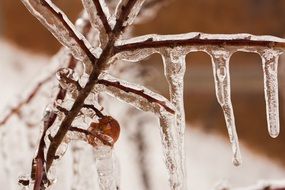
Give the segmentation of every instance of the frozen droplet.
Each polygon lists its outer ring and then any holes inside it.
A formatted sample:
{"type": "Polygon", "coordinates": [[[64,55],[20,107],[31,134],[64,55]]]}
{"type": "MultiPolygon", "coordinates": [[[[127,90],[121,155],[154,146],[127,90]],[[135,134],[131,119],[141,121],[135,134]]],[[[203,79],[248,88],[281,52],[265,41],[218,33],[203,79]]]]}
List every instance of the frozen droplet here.
{"type": "Polygon", "coordinates": [[[276,138],[279,134],[280,130],[279,113],[279,108],[278,87],[278,80],[277,76],[278,72],[278,64],[279,56],[283,53],[278,50],[270,49],[265,49],[260,52],[261,58],[262,58],[262,62],[264,78],[264,89],[266,106],[267,120],[268,130],[271,137],[276,138]]]}
{"type": "Polygon", "coordinates": [[[241,164],[241,157],[238,138],[236,130],[234,114],[231,99],[230,82],[229,61],[232,53],[226,50],[221,49],[219,50],[211,50],[209,53],[211,57],[212,61],[213,70],[216,94],[218,102],[222,108],[224,115],[227,128],[232,148],[233,154],[233,163],[236,167],[237,166],[241,164]]]}

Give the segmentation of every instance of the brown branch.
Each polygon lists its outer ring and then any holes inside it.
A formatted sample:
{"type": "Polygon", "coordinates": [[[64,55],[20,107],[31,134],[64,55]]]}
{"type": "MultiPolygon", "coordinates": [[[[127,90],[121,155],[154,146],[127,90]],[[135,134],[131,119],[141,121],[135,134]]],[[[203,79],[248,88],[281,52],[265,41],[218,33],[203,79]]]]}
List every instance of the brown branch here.
{"type": "Polygon", "coordinates": [[[123,86],[119,81],[113,82],[107,80],[101,79],[99,81],[98,79],[98,84],[102,84],[106,86],[111,86],[119,89],[123,91],[128,93],[132,93],[142,97],[146,99],[150,102],[152,103],[156,103],[163,107],[165,110],[172,114],[175,114],[175,111],[171,108],[166,105],[165,102],[159,100],[145,93],[144,90],[137,90],[129,87],[123,86]]]}
{"type": "Polygon", "coordinates": [[[108,20],[105,14],[99,1],[100,0],[92,0],[95,6],[97,11],[97,15],[98,15],[102,23],[107,34],[111,33],[112,30],[108,22],[108,20]]]}
{"type": "MultiPolygon", "coordinates": [[[[242,38],[237,35],[223,35],[224,40],[216,35],[208,35],[212,38],[203,38],[202,35],[205,35],[200,33],[195,36],[187,39],[182,39],[176,36],[183,36],[187,34],[175,35],[175,36],[167,35],[169,36],[159,35],[154,36],[159,39],[157,40],[152,38],[151,35],[143,41],[136,42],[132,43],[132,42],[121,45],[115,47],[115,52],[117,53],[127,51],[134,51],[139,49],[150,48],[163,48],[167,47],[172,48],[179,46],[193,46],[191,47],[200,46],[214,46],[223,47],[227,46],[244,47],[261,47],[276,48],[280,48],[285,49],[285,43],[284,39],[278,38],[278,40],[272,40],[266,39],[262,36],[258,36],[248,35],[242,38]],[[257,39],[250,39],[255,38],[257,39]]],[[[130,40],[125,40],[128,41],[130,40]]]]}

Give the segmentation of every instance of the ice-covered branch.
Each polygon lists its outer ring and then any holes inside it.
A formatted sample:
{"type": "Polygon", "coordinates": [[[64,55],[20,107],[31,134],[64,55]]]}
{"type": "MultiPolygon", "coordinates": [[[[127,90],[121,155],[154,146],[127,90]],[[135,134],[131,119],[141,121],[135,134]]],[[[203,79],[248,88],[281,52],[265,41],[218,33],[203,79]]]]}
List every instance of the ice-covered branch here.
{"type": "Polygon", "coordinates": [[[57,7],[49,0],[21,0],[24,4],[35,17],[55,36],[60,43],[69,48],[75,58],[80,61],[89,62],[93,63],[96,58],[93,52],[92,48],[90,44],[81,33],[77,32],[74,26],[63,12],[57,7]]]}
{"type": "Polygon", "coordinates": [[[86,10],[90,18],[90,21],[93,27],[99,29],[100,32],[105,32],[108,34],[110,33],[112,29],[108,20],[110,19],[110,14],[107,6],[104,0],[82,0],[84,7],[86,10]],[[103,30],[105,31],[101,30],[101,26],[103,30]]]}
{"type": "Polygon", "coordinates": [[[115,16],[117,21],[114,27],[113,31],[115,34],[119,34],[124,31],[127,26],[131,25],[134,20],[138,14],[145,0],[120,0],[115,12],[115,16]]]}
{"type": "Polygon", "coordinates": [[[128,59],[124,57],[124,52],[128,52],[128,56],[132,56],[131,51],[134,55],[142,49],[153,49],[152,53],[156,52],[164,48],[185,47],[189,47],[185,51],[191,52],[192,51],[203,51],[207,48],[216,47],[226,47],[230,48],[234,50],[254,52],[258,49],[264,47],[280,49],[285,49],[285,39],[272,36],[257,36],[249,34],[207,34],[194,32],[194,33],[181,34],[177,35],[154,35],[156,34],[142,36],[133,38],[126,40],[117,41],[115,50],[117,54],[121,52],[122,59],[128,59]]]}
{"type": "Polygon", "coordinates": [[[98,92],[105,91],[109,94],[118,98],[125,102],[126,102],[144,111],[150,111],[155,113],[159,113],[160,107],[164,109],[168,112],[172,114],[175,114],[175,109],[172,105],[167,99],[162,96],[157,94],[142,86],[140,86],[136,84],[132,84],[128,82],[124,81],[123,81],[108,74],[105,74],[101,76],[101,77],[98,81],[99,86],[97,84],[94,90],[95,92],[98,91],[98,92]]]}

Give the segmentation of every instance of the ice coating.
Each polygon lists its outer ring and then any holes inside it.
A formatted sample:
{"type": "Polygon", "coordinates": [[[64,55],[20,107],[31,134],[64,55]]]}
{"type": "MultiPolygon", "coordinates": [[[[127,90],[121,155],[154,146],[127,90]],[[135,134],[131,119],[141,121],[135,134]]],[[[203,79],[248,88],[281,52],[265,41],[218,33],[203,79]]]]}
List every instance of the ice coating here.
{"type": "Polygon", "coordinates": [[[82,61],[86,62],[90,62],[91,57],[93,57],[89,50],[93,49],[90,44],[81,33],[77,32],[73,24],[69,20],[66,15],[49,0],[22,0],[23,3],[34,16],[54,35],[64,46],[68,47],[76,59],[82,61]]]}
{"type": "Polygon", "coordinates": [[[117,189],[116,174],[119,173],[115,171],[117,167],[115,165],[116,162],[115,161],[112,148],[108,146],[100,146],[94,150],[94,152],[96,160],[96,167],[98,175],[99,182],[99,186],[101,190],[115,190],[117,189]]]}
{"type": "Polygon", "coordinates": [[[264,78],[264,88],[266,107],[267,122],[268,128],[269,133],[271,137],[276,138],[279,134],[280,130],[279,113],[279,108],[278,87],[278,80],[277,76],[278,72],[278,64],[279,56],[283,53],[279,51],[272,49],[265,49],[260,52],[261,57],[262,59],[262,63],[264,78]]]}
{"type": "Polygon", "coordinates": [[[94,92],[96,93],[101,92],[105,92],[110,95],[137,108],[143,111],[148,111],[152,112],[156,114],[159,114],[161,109],[166,110],[173,113],[175,112],[175,108],[173,106],[167,99],[160,95],[142,86],[136,84],[132,84],[114,77],[109,74],[105,73],[99,77],[101,80],[105,80],[114,84],[120,84],[120,86],[128,88],[133,89],[137,92],[139,92],[146,97],[144,97],[138,94],[130,92],[126,92],[126,91],[111,85],[107,86],[103,84],[99,84],[95,86],[94,92]]]}
{"type": "Polygon", "coordinates": [[[164,156],[166,166],[168,170],[169,175],[169,179],[171,190],[179,190],[184,189],[183,184],[183,169],[178,161],[180,156],[178,152],[178,144],[176,136],[175,127],[175,115],[170,114],[166,112],[162,111],[159,116],[160,126],[161,141],[162,141],[164,156]]]}
{"type": "MultiPolygon", "coordinates": [[[[123,24],[124,27],[125,25],[125,27],[132,24],[139,12],[140,11],[143,4],[145,0],[136,0],[135,2],[135,6],[134,4],[133,7],[130,12],[127,19],[123,24]]],[[[120,0],[120,1],[117,6],[115,12],[114,17],[118,19],[122,11],[129,1],[130,0],[120,0]]]]}
{"type": "Polygon", "coordinates": [[[213,69],[214,78],[216,94],[218,102],[220,105],[222,107],[228,132],[233,152],[233,164],[236,166],[240,165],[242,161],[240,151],[238,138],[236,130],[235,121],[232,104],[231,99],[230,84],[229,61],[230,58],[232,53],[226,50],[222,49],[219,49],[215,50],[211,50],[209,53],[211,57],[213,69]]]}
{"type": "MultiPolygon", "coordinates": [[[[82,0],[83,5],[89,16],[90,22],[93,28],[94,28],[99,31],[101,45],[106,45],[108,38],[107,34],[105,30],[102,22],[99,16],[98,17],[98,12],[94,3],[93,0],[82,0]]],[[[110,21],[111,14],[110,16],[109,10],[104,0],[101,0],[99,1],[103,11],[108,21],[109,19],[110,21]]],[[[110,24],[109,22],[108,24],[110,24]]]]}
{"type": "MultiPolygon", "coordinates": [[[[179,151],[180,159],[179,161],[183,170],[184,180],[186,177],[185,160],[184,143],[185,121],[184,100],[183,96],[184,88],[184,78],[186,67],[185,57],[185,53],[182,48],[177,47],[173,49],[169,50],[163,54],[164,73],[169,85],[170,100],[176,108],[176,133],[178,137],[179,146],[178,147],[179,151]]],[[[186,185],[186,183],[183,184],[186,185]]]]}

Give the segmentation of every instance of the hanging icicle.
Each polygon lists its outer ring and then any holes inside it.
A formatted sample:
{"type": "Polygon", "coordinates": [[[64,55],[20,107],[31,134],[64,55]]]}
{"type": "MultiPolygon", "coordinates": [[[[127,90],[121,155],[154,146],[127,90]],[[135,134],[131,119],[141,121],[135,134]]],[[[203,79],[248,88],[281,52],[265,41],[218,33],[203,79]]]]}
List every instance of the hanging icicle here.
{"type": "Polygon", "coordinates": [[[266,107],[267,122],[268,128],[269,133],[272,138],[276,138],[279,134],[280,130],[279,113],[279,108],[278,87],[278,80],[277,76],[278,72],[278,63],[279,57],[282,53],[281,51],[272,49],[265,49],[260,52],[261,57],[262,59],[262,63],[264,78],[264,88],[266,107]]]}
{"type": "Polygon", "coordinates": [[[240,165],[242,161],[239,147],[239,143],[237,134],[236,130],[235,121],[232,104],[231,100],[230,83],[229,60],[231,56],[232,53],[226,50],[221,49],[219,50],[211,50],[209,53],[211,57],[212,61],[213,70],[215,86],[216,93],[217,99],[219,103],[223,110],[224,115],[229,136],[232,147],[233,153],[233,164],[236,166],[240,165]]]}
{"type": "Polygon", "coordinates": [[[176,108],[176,132],[178,139],[179,144],[178,148],[179,150],[180,160],[179,161],[183,170],[183,174],[184,182],[183,186],[186,188],[186,184],[185,179],[186,179],[185,160],[184,142],[185,122],[184,100],[183,96],[184,88],[184,76],[186,69],[186,64],[185,60],[186,54],[182,48],[177,47],[177,48],[172,49],[163,54],[164,73],[169,85],[170,100],[176,108]]]}

